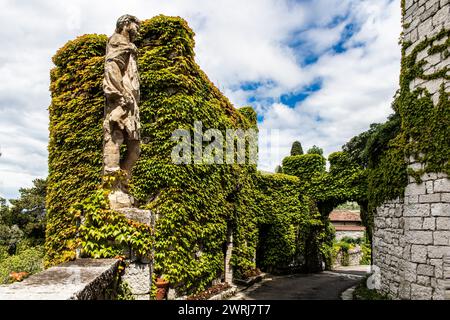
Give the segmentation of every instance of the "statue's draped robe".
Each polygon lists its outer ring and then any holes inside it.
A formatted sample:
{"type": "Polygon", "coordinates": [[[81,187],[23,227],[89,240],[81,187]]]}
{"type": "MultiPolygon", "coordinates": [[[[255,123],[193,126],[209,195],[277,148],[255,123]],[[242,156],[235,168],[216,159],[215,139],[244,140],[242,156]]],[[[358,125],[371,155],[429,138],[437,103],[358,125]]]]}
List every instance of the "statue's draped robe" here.
{"type": "Polygon", "coordinates": [[[126,139],[133,140],[139,140],[140,136],[139,131],[140,127],[139,110],[138,106],[139,102],[139,78],[137,66],[137,49],[135,45],[131,43],[121,34],[115,33],[109,40],[106,50],[105,67],[105,72],[103,86],[106,98],[105,119],[104,126],[105,132],[111,134],[115,124],[122,130],[126,131],[127,135],[126,139]]]}

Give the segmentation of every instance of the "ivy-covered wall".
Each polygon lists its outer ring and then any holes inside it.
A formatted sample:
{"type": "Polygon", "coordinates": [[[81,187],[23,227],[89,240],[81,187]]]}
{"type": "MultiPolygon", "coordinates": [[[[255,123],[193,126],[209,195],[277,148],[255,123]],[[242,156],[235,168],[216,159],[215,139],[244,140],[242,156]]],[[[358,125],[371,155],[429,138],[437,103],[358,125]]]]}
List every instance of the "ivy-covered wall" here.
{"type": "Polygon", "coordinates": [[[258,218],[259,239],[257,249],[257,263],[259,267],[272,272],[277,271],[300,270],[310,272],[322,270],[322,262],[329,263],[331,243],[334,235],[334,231],[328,221],[321,216],[314,201],[302,190],[299,178],[291,175],[283,174],[263,174],[257,174],[257,192],[256,196],[257,206],[260,211],[258,218]]]}
{"type": "Polygon", "coordinates": [[[405,188],[408,183],[408,175],[414,178],[420,184],[422,175],[426,173],[443,173],[450,174],[450,106],[448,88],[449,74],[450,70],[448,65],[450,41],[450,29],[438,24],[429,34],[422,35],[419,39],[411,37],[417,27],[412,25],[413,10],[408,18],[404,22],[404,32],[402,44],[402,54],[400,80],[400,87],[392,105],[394,113],[387,122],[380,126],[368,141],[367,151],[369,155],[369,207],[372,212],[386,200],[391,200],[404,195],[405,188]],[[420,167],[408,167],[408,163],[421,163],[420,167]]]}
{"type": "Polygon", "coordinates": [[[52,101],[49,110],[50,117],[49,130],[49,169],[47,197],[46,263],[50,265],[59,263],[75,257],[76,239],[76,219],[70,209],[71,205],[86,198],[93,191],[97,188],[101,181],[102,163],[102,148],[103,138],[102,128],[103,110],[105,102],[102,89],[104,59],[107,37],[103,35],[84,35],[68,43],[59,50],[53,58],[55,66],[50,75],[51,81],[50,89],[52,97],[52,101]]]}
{"type": "Polygon", "coordinates": [[[329,155],[328,159],[330,164],[329,171],[326,170],[326,160],[321,154],[308,154],[284,157],[283,162],[283,171],[284,173],[296,176],[300,179],[300,186],[302,191],[316,201],[319,210],[324,217],[327,217],[334,207],[347,201],[355,201],[360,203],[364,202],[367,196],[366,192],[367,188],[366,173],[363,167],[351,159],[346,152],[336,152],[329,155]]]}
{"type": "Polygon", "coordinates": [[[447,222],[450,211],[450,138],[449,66],[450,34],[450,2],[433,0],[426,1],[412,0],[402,2],[403,19],[401,72],[400,77],[400,86],[393,103],[394,113],[386,123],[379,126],[369,140],[366,153],[370,155],[368,168],[369,174],[369,208],[374,215],[374,228],[373,251],[374,263],[380,270],[379,275],[380,285],[377,289],[394,298],[405,299],[442,299],[446,298],[445,271],[449,266],[447,259],[450,247],[450,229],[447,222]]]}
{"type": "MultiPolygon", "coordinates": [[[[229,228],[240,230],[248,225],[246,217],[253,213],[241,204],[246,202],[247,193],[241,191],[249,181],[248,176],[257,171],[254,165],[202,164],[177,165],[172,162],[171,152],[177,142],[171,140],[172,132],[177,129],[188,129],[194,137],[194,121],[202,121],[204,131],[211,128],[219,129],[226,138],[226,128],[248,129],[256,126],[256,122],[250,121],[251,113],[247,108],[242,114],[230,104],[228,99],[219,92],[195,62],[194,57],[194,34],[183,19],[159,16],[142,23],[139,58],[142,102],[140,107],[141,113],[143,144],[140,158],[134,170],[131,185],[132,192],[143,206],[154,211],[157,215],[155,250],[155,272],[166,277],[180,293],[190,293],[204,289],[214,280],[223,276],[224,248],[229,228]]],[[[241,233],[242,238],[252,238],[252,233],[241,233]]],[[[240,263],[245,263],[245,259],[235,259],[238,269],[240,263]]],[[[245,247],[235,252],[245,254],[245,247]]]]}

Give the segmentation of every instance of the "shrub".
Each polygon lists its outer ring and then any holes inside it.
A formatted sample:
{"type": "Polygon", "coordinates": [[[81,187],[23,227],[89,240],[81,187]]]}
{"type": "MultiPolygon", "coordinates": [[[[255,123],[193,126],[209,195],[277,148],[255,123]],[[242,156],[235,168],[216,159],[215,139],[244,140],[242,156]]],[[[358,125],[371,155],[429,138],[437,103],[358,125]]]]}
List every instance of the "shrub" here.
{"type": "Polygon", "coordinates": [[[12,282],[9,275],[12,272],[26,272],[32,274],[39,272],[43,269],[43,264],[44,250],[43,246],[37,246],[26,249],[15,255],[10,256],[5,258],[0,261],[0,283],[5,284],[12,282]]]}
{"type": "Polygon", "coordinates": [[[304,154],[306,155],[289,156],[284,158],[282,164],[283,169],[283,173],[294,176],[298,177],[302,181],[307,181],[311,180],[313,176],[320,173],[325,172],[326,161],[324,157],[320,155],[316,154],[304,154]]]}

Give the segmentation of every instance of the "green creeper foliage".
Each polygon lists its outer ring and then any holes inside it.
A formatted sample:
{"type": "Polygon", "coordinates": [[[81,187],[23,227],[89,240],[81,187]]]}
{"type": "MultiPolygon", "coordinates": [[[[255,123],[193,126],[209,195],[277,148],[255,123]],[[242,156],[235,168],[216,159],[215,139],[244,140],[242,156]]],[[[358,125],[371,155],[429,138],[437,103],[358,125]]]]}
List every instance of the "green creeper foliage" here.
{"type": "Polygon", "coordinates": [[[326,159],[322,156],[318,154],[304,154],[306,155],[289,156],[284,158],[282,164],[284,173],[287,174],[299,177],[301,180],[308,181],[312,178],[313,175],[320,173],[325,172],[326,159]]]}
{"type": "Polygon", "coordinates": [[[49,153],[49,170],[47,196],[46,259],[47,266],[59,263],[75,257],[76,237],[76,222],[73,215],[69,210],[71,205],[84,199],[95,190],[101,181],[102,161],[102,122],[105,102],[102,89],[104,59],[107,37],[103,35],[84,35],[68,43],[59,50],[52,59],[56,67],[50,73],[51,81],[50,88],[52,95],[52,102],[49,108],[50,120],[49,128],[50,136],[48,149],[49,153]]]}
{"type": "Polygon", "coordinates": [[[18,249],[15,255],[8,255],[6,248],[0,245],[0,284],[7,284],[12,282],[11,276],[9,276],[11,272],[26,272],[32,274],[42,271],[43,267],[43,263],[44,249],[42,245],[36,246],[34,247],[30,246],[30,243],[27,243],[25,248],[18,248],[18,249]]]}
{"type": "Polygon", "coordinates": [[[261,210],[258,221],[260,232],[257,259],[258,265],[270,271],[274,271],[297,267],[309,272],[321,270],[321,261],[327,260],[326,246],[330,246],[333,235],[329,229],[327,222],[322,219],[314,203],[308,196],[301,192],[300,181],[297,177],[283,174],[262,174],[258,177],[258,193],[257,197],[258,207],[261,210]]]}
{"type": "Polygon", "coordinates": [[[250,106],[245,106],[247,107],[242,107],[238,109],[239,113],[240,113],[251,123],[256,127],[257,119],[257,114],[255,110],[250,106]]]}
{"type": "Polygon", "coordinates": [[[303,151],[301,143],[299,141],[295,141],[292,145],[290,153],[291,156],[302,155],[303,155],[303,151]]]}
{"type": "MultiPolygon", "coordinates": [[[[238,231],[250,224],[245,217],[252,213],[244,208],[239,212],[238,202],[246,202],[241,193],[249,179],[245,177],[256,170],[254,166],[234,165],[206,165],[199,164],[177,165],[172,163],[171,152],[176,143],[170,139],[173,131],[180,128],[190,130],[193,138],[193,121],[202,121],[204,131],[213,127],[221,130],[224,137],[226,128],[247,129],[256,126],[256,113],[247,107],[242,113],[235,109],[230,103],[211,82],[195,62],[194,57],[194,34],[183,19],[159,16],[143,23],[141,31],[139,62],[140,70],[142,103],[140,107],[144,141],[141,156],[135,168],[131,185],[133,194],[145,206],[158,214],[155,238],[155,272],[164,276],[179,293],[192,293],[203,290],[216,278],[220,278],[223,272],[224,253],[222,249],[226,241],[226,237],[229,227],[238,231]]],[[[235,250],[245,254],[245,248],[235,250]]]]}
{"type": "Polygon", "coordinates": [[[108,194],[107,190],[100,189],[81,202],[74,205],[72,209],[74,216],[84,220],[79,229],[79,238],[83,250],[83,254],[95,258],[104,258],[120,256],[124,254],[125,250],[131,249],[136,255],[148,257],[150,256],[153,243],[153,231],[149,226],[129,220],[122,214],[114,211],[109,208],[108,194]]]}
{"type": "MultiPolygon", "coordinates": [[[[337,206],[348,201],[355,201],[364,205],[367,201],[367,174],[363,167],[353,161],[347,153],[343,152],[336,152],[329,155],[330,166],[330,170],[326,171],[325,165],[326,161],[324,157],[318,154],[307,154],[299,156],[290,156],[283,159],[283,172],[300,178],[300,187],[303,193],[311,198],[321,213],[324,225],[329,224],[328,219],[329,213],[337,206]]],[[[370,229],[370,224],[365,225],[370,229]]]]}
{"type": "Polygon", "coordinates": [[[436,172],[444,172],[450,175],[450,168],[449,164],[450,154],[450,105],[448,95],[443,84],[440,91],[438,105],[434,105],[431,96],[427,90],[419,88],[411,92],[410,82],[417,78],[425,80],[439,79],[448,80],[448,69],[439,70],[434,73],[425,75],[423,69],[426,60],[417,60],[418,53],[424,50],[429,54],[443,54],[450,44],[450,31],[444,29],[438,34],[415,45],[414,49],[409,54],[405,54],[412,43],[404,42],[402,50],[402,61],[400,79],[400,88],[393,103],[394,115],[384,124],[379,126],[371,135],[368,141],[366,153],[370,155],[368,163],[368,209],[370,215],[385,201],[401,197],[408,182],[407,176],[410,175],[420,182],[420,176],[425,173],[436,172]],[[423,164],[423,169],[416,171],[407,168],[407,159],[414,159],[423,164]],[[434,44],[439,41],[444,44],[434,44]]]}
{"type": "Polygon", "coordinates": [[[418,53],[425,49],[429,55],[437,54],[444,55],[450,47],[450,30],[443,29],[434,36],[424,40],[415,46],[411,53],[407,55],[406,51],[412,43],[403,43],[403,49],[402,66],[400,80],[400,89],[399,94],[393,106],[402,119],[402,135],[405,142],[405,155],[423,163],[424,169],[418,172],[409,172],[418,179],[423,173],[436,172],[444,172],[450,175],[450,141],[449,137],[450,131],[450,108],[449,95],[443,83],[450,81],[449,70],[448,66],[434,72],[425,74],[423,68],[426,63],[425,59],[418,60],[418,53]],[[433,105],[432,97],[427,90],[419,88],[411,92],[408,84],[416,78],[427,80],[441,80],[441,88],[439,94],[439,100],[436,106],[433,105]]]}

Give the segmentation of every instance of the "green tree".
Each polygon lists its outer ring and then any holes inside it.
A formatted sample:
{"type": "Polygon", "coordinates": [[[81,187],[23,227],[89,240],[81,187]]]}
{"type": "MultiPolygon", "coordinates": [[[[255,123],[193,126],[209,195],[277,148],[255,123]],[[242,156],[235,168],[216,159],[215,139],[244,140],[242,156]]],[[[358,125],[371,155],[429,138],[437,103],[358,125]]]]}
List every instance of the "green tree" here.
{"type": "Polygon", "coordinates": [[[11,219],[11,214],[9,206],[7,206],[6,201],[7,200],[1,197],[0,198],[0,224],[4,224],[8,225],[12,224],[11,219]]]}
{"type": "Polygon", "coordinates": [[[291,156],[299,155],[303,155],[303,151],[301,143],[299,141],[295,141],[292,145],[290,153],[291,156]]]}
{"type": "Polygon", "coordinates": [[[279,165],[277,165],[275,169],[275,173],[282,173],[283,171],[282,172],[282,167],[279,165]]]}
{"type": "Polygon", "coordinates": [[[357,163],[366,168],[368,164],[368,159],[367,155],[366,148],[368,141],[373,134],[377,131],[380,126],[377,122],[370,125],[370,129],[354,137],[344,145],[342,147],[343,151],[347,153],[352,160],[357,163]]]}
{"type": "Polygon", "coordinates": [[[323,156],[323,149],[315,145],[313,145],[309,150],[308,148],[307,154],[317,154],[323,156]]]}
{"type": "Polygon", "coordinates": [[[45,179],[35,179],[33,182],[33,187],[29,188],[23,188],[19,189],[20,195],[19,199],[11,199],[10,201],[12,205],[11,209],[11,224],[16,225],[23,231],[26,237],[37,243],[43,242],[45,235],[45,202],[47,182],[45,179]]]}
{"type": "Polygon", "coordinates": [[[350,157],[353,162],[357,163],[365,168],[369,167],[369,161],[373,164],[377,163],[378,159],[383,152],[387,150],[389,141],[396,137],[400,131],[400,118],[398,114],[393,114],[389,116],[388,121],[382,124],[378,123],[371,124],[369,130],[366,131],[354,137],[341,148],[350,156],[350,157]]]}

